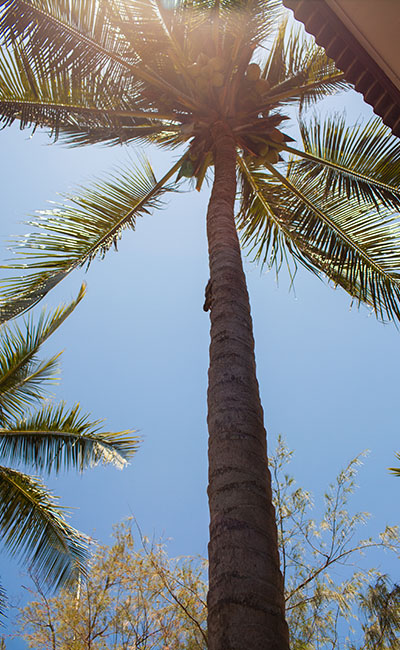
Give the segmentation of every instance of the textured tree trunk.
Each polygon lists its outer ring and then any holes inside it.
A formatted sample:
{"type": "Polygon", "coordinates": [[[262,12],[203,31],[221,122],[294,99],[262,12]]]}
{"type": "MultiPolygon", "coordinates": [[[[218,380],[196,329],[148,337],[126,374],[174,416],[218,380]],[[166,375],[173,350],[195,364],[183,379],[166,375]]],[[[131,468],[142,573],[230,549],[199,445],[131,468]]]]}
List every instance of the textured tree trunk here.
{"type": "Polygon", "coordinates": [[[288,633],[284,615],[283,581],[280,573],[275,516],[272,500],[270,475],[267,465],[266,436],[255,368],[254,346],[249,301],[234,217],[234,200],[236,192],[236,169],[234,140],[228,126],[217,124],[214,155],[215,178],[207,215],[211,289],[211,335],[208,397],[210,534],[209,553],[208,633],[210,650],[289,650],[288,633]]]}

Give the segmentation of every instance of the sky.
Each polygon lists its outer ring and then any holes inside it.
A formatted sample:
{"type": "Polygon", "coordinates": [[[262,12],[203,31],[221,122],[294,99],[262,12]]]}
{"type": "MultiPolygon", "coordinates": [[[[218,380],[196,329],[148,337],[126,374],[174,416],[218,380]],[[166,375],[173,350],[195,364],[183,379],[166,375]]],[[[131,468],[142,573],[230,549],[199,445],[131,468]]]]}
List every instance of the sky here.
{"type": "MultiPolygon", "coordinates": [[[[134,515],[144,535],[167,540],[170,555],[206,555],[208,538],[206,394],[209,333],[209,317],[202,309],[208,275],[205,218],[209,187],[200,192],[183,192],[170,196],[164,209],[140,219],[135,232],[125,231],[117,252],[110,251],[103,260],[94,261],[88,272],[77,270],[44,301],[49,308],[75,297],[83,280],[87,282],[87,296],[42,350],[44,357],[63,349],[61,380],[53,395],[71,405],[77,402],[96,418],[106,418],[106,430],[136,429],[143,442],[133,462],[123,471],[98,466],[81,476],[72,472],[46,481],[66,506],[72,507],[71,524],[103,543],[110,543],[113,524],[134,515]]],[[[398,504],[400,481],[386,470],[395,463],[394,451],[400,451],[398,405],[400,354],[400,334],[393,324],[380,324],[367,308],[356,309],[342,290],[334,290],[309,273],[299,268],[293,291],[284,272],[277,283],[274,275],[244,259],[254,322],[257,368],[270,449],[274,448],[279,433],[296,453],[290,468],[298,484],[314,492],[317,507],[328,484],[348,461],[364,449],[370,450],[358,477],[359,488],[352,502],[355,509],[370,511],[372,516],[362,536],[376,535],[386,524],[399,524],[398,504]]],[[[134,147],[70,149],[51,142],[47,135],[37,132],[34,136],[13,126],[0,133],[2,151],[0,243],[0,259],[7,259],[9,236],[30,231],[22,222],[61,193],[134,161],[134,147]]],[[[24,600],[29,582],[22,567],[3,553],[0,560],[2,581],[13,603],[24,600]]],[[[354,92],[332,98],[322,110],[346,110],[350,123],[372,112],[354,92]]],[[[171,166],[175,158],[150,147],[146,151],[159,177],[171,166]]],[[[374,557],[374,562],[398,581],[398,563],[394,557],[374,557]]],[[[10,650],[25,650],[26,644],[19,638],[7,641],[10,650]]],[[[12,613],[7,634],[13,631],[12,613]]]]}

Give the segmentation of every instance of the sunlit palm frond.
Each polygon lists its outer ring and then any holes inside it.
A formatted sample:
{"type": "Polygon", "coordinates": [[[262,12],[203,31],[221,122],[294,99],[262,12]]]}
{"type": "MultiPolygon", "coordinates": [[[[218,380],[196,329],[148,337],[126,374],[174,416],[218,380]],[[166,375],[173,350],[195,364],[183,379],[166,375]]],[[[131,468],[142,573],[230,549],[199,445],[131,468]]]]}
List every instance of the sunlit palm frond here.
{"type": "Polygon", "coordinates": [[[161,54],[165,56],[169,55],[173,57],[174,63],[179,64],[179,59],[182,55],[181,42],[182,34],[177,34],[176,31],[179,24],[179,15],[181,11],[180,3],[175,3],[167,8],[164,3],[159,0],[142,0],[131,2],[112,0],[109,11],[110,19],[115,28],[121,30],[135,55],[140,58],[141,62],[152,65],[152,56],[161,54]]]}
{"type": "Polygon", "coordinates": [[[243,33],[243,28],[245,24],[248,34],[247,43],[251,46],[259,45],[269,37],[276,31],[276,26],[282,14],[282,3],[278,0],[220,0],[222,20],[227,24],[227,30],[234,33],[237,28],[238,34],[243,33]]]}
{"type": "Polygon", "coordinates": [[[400,142],[377,117],[364,124],[346,126],[344,116],[336,116],[320,119],[315,117],[309,124],[302,122],[301,127],[304,148],[304,152],[285,145],[286,150],[305,159],[299,164],[299,168],[306,177],[317,181],[323,186],[326,195],[336,191],[345,194],[348,198],[356,197],[361,203],[365,201],[374,204],[378,211],[380,206],[400,211],[400,142]]]}
{"type": "Polygon", "coordinates": [[[105,75],[93,74],[83,79],[79,77],[75,71],[45,71],[37,65],[28,62],[21,46],[15,45],[7,50],[0,50],[0,122],[6,127],[15,120],[19,120],[21,128],[42,126],[50,128],[56,137],[65,129],[68,138],[73,130],[85,133],[103,130],[103,140],[117,139],[123,141],[146,137],[146,133],[152,133],[160,129],[161,123],[154,114],[148,113],[146,103],[138,101],[134,87],[116,82],[105,75]]]}
{"type": "Polygon", "coordinates": [[[338,91],[349,89],[349,84],[343,79],[343,73],[336,68],[334,61],[327,56],[323,48],[317,46],[312,38],[304,34],[304,30],[293,26],[289,28],[286,19],[281,24],[276,37],[272,44],[264,66],[263,75],[271,84],[270,98],[272,103],[284,104],[289,103],[298,103],[301,108],[310,103],[338,91]]]}
{"type": "Polygon", "coordinates": [[[2,426],[12,418],[22,417],[28,406],[37,401],[45,394],[48,382],[54,382],[57,378],[56,371],[58,367],[57,360],[59,355],[55,355],[49,361],[41,362],[36,358],[41,346],[72,312],[84,296],[85,290],[83,285],[78,296],[74,301],[67,305],[61,305],[54,311],[50,313],[42,312],[36,322],[30,316],[23,329],[17,325],[3,327],[0,331],[0,422],[2,426]]]}
{"type": "Polygon", "coordinates": [[[275,215],[274,225],[283,223],[283,232],[289,252],[304,265],[317,273],[321,272],[336,284],[341,286],[359,301],[371,305],[380,318],[400,318],[400,226],[397,218],[388,211],[378,213],[372,204],[360,206],[357,200],[348,198],[335,192],[325,196],[319,183],[305,177],[295,165],[290,166],[286,177],[268,164],[269,173],[263,182],[263,172],[258,173],[257,183],[258,191],[248,198],[242,217],[243,235],[261,261],[265,261],[270,247],[271,216],[264,208],[264,220],[260,206],[265,194],[269,211],[275,215]],[[275,175],[277,181],[281,182],[281,189],[271,183],[271,175],[275,175]],[[253,210],[259,225],[257,229],[252,228],[253,210]]]}
{"type": "MultiPolygon", "coordinates": [[[[147,35],[148,46],[145,62],[126,37],[130,22],[115,15],[117,6],[122,17],[132,8],[133,13],[146,22],[145,17],[149,3],[145,2],[111,4],[105,0],[100,1],[86,0],[79,2],[72,0],[60,0],[56,2],[45,0],[7,0],[0,15],[0,36],[9,48],[16,43],[22,44],[26,62],[34,69],[38,68],[46,73],[67,73],[82,80],[88,77],[100,78],[105,85],[121,87],[132,97],[136,97],[142,86],[143,80],[149,81],[157,89],[173,89],[162,75],[157,75],[154,69],[160,47],[158,43],[159,30],[154,30],[156,23],[146,26],[154,28],[147,35]],[[150,45],[153,41],[156,45],[152,52],[150,45]]],[[[136,25],[140,33],[140,20],[136,25]]],[[[132,28],[134,34],[137,28],[133,24],[132,28]]],[[[149,4],[154,6],[154,0],[149,4]]]]}
{"type": "Polygon", "coordinates": [[[274,268],[278,272],[285,260],[289,269],[294,261],[288,253],[292,253],[291,230],[289,223],[280,207],[285,204],[285,199],[290,197],[285,197],[285,190],[277,179],[267,171],[253,167],[245,162],[243,158],[239,156],[240,208],[237,218],[237,225],[241,238],[241,242],[246,251],[253,255],[253,261],[259,262],[262,266],[267,265],[268,268],[274,268]]]}
{"type": "Polygon", "coordinates": [[[24,270],[25,274],[3,280],[2,303],[0,303],[0,320],[4,321],[28,309],[42,299],[44,295],[75,268],[91,262],[97,255],[104,256],[111,246],[116,246],[123,230],[127,228],[135,229],[136,218],[161,205],[161,198],[169,188],[166,184],[180,166],[181,160],[176,163],[158,183],[150,165],[144,158],[142,166],[120,170],[108,180],[98,181],[89,189],[68,197],[68,203],[41,213],[40,221],[34,221],[28,224],[39,229],[15,242],[15,252],[23,261],[2,268],[24,270]]]}
{"type": "Polygon", "coordinates": [[[74,582],[80,575],[85,573],[85,562],[87,558],[87,538],[67,524],[63,512],[56,504],[55,498],[45,487],[39,479],[30,477],[18,471],[5,467],[0,467],[0,533],[4,544],[9,553],[24,559],[35,574],[51,587],[56,587],[74,582]]]}
{"type": "Polygon", "coordinates": [[[163,132],[164,126],[159,124],[155,121],[152,125],[147,119],[143,120],[143,124],[137,125],[132,125],[132,122],[138,122],[138,119],[132,120],[123,116],[113,119],[113,116],[104,115],[104,119],[99,119],[96,125],[94,122],[89,126],[79,124],[73,125],[68,125],[61,128],[59,134],[59,142],[66,144],[72,147],[77,147],[95,144],[101,144],[109,146],[131,143],[135,142],[135,145],[146,145],[163,132]]]}
{"type": "Polygon", "coordinates": [[[0,40],[10,45],[17,39],[24,42],[24,51],[29,61],[33,58],[40,61],[41,67],[46,70],[62,70],[77,68],[81,74],[107,70],[107,75],[130,78],[132,73],[129,63],[122,58],[128,46],[121,33],[113,28],[107,19],[106,2],[94,0],[30,0],[7,0],[1,4],[0,17],[0,40]]]}
{"type": "Polygon", "coordinates": [[[73,468],[80,471],[101,463],[111,464],[122,469],[137,451],[139,441],[137,437],[132,436],[133,431],[109,432],[101,431],[102,421],[92,421],[88,415],[81,412],[79,405],[69,409],[62,403],[58,405],[46,405],[34,413],[10,424],[7,428],[0,429],[0,457],[13,464],[22,462],[30,465],[37,471],[56,472],[73,468]]]}

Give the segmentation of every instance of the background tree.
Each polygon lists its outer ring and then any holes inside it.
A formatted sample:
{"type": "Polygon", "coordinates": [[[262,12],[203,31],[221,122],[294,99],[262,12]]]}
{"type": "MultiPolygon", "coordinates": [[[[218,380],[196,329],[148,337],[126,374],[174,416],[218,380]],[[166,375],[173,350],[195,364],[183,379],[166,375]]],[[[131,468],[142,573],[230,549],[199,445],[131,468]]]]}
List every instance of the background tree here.
{"type": "Polygon", "coordinates": [[[145,539],[143,548],[136,549],[129,524],[122,524],[115,529],[115,544],[111,547],[100,547],[94,556],[88,578],[83,584],[78,594],[64,591],[54,598],[48,598],[41,590],[40,601],[26,606],[21,615],[21,631],[29,646],[52,650],[67,648],[73,650],[95,648],[124,648],[135,647],[143,650],[153,648],[197,650],[206,648],[206,602],[207,586],[204,580],[205,565],[203,561],[193,558],[169,559],[163,545],[148,545],[145,539]]]}
{"type": "MultiPolygon", "coordinates": [[[[72,312],[84,296],[84,286],[76,299],[68,305],[58,307],[53,313],[47,314],[43,311],[35,323],[30,317],[22,327],[16,324],[3,327],[0,332],[0,456],[2,461],[25,468],[29,465],[36,472],[49,474],[72,468],[82,471],[101,462],[122,468],[136,451],[138,440],[130,431],[106,432],[101,430],[102,421],[92,419],[80,410],[79,403],[70,409],[63,403],[55,404],[46,399],[46,388],[57,380],[58,353],[46,361],[38,359],[40,348],[72,312]]],[[[31,476],[18,469],[0,465],[0,537],[7,551],[23,560],[40,581],[53,588],[73,583],[85,574],[88,557],[88,538],[66,522],[65,509],[57,504],[57,498],[52,495],[38,476],[31,476]]]]}
{"type": "MultiPolygon", "coordinates": [[[[400,541],[397,528],[388,527],[378,539],[360,539],[360,529],[368,518],[366,513],[349,514],[349,500],[355,488],[354,481],[360,458],[353,459],[330,486],[324,496],[325,505],[319,522],[311,518],[314,508],[310,493],[296,485],[294,478],[286,472],[292,455],[281,438],[274,456],[270,459],[274,478],[274,497],[280,534],[279,541],[286,582],[285,589],[291,648],[295,650],[335,650],[395,650],[400,630],[400,595],[398,587],[392,587],[388,579],[373,568],[365,569],[354,566],[372,549],[399,553],[400,541]]],[[[140,547],[135,548],[130,521],[116,527],[114,545],[99,547],[93,557],[88,579],[81,587],[79,595],[66,590],[54,598],[48,598],[42,590],[34,595],[39,599],[29,604],[20,612],[19,631],[31,647],[46,650],[86,650],[90,648],[113,650],[135,646],[140,649],[203,650],[207,649],[205,561],[200,558],[169,559],[164,545],[151,544],[144,538],[140,547]]]]}
{"type": "Polygon", "coordinates": [[[136,217],[157,204],[173,175],[193,178],[199,189],[211,165],[215,171],[207,221],[210,268],[206,305],[211,311],[211,337],[208,406],[210,477],[210,544],[209,637],[212,650],[240,647],[245,635],[248,648],[288,648],[287,628],[283,619],[284,603],[266,454],[265,433],[256,377],[251,319],[235,221],[236,171],[240,180],[241,202],[237,223],[243,239],[260,260],[279,267],[288,255],[345,288],[356,300],[368,303],[381,317],[399,317],[399,227],[391,212],[399,209],[399,145],[377,121],[350,129],[341,120],[301,123],[302,148],[295,149],[280,128],[290,105],[299,106],[343,87],[343,77],[319,47],[285,33],[284,26],[266,47],[266,39],[276,34],[277,0],[181,1],[166,9],[162,1],[82,2],[35,0],[6,0],[1,18],[0,32],[9,48],[0,65],[3,72],[0,106],[3,122],[50,127],[62,139],[73,144],[112,143],[147,140],[168,147],[187,145],[179,161],[157,182],[148,165],[142,171],[129,169],[72,198],[70,203],[49,214],[41,223],[42,230],[23,241],[23,263],[11,267],[28,272],[10,280],[3,294],[3,319],[30,307],[72,270],[115,244],[124,227],[133,227],[136,217]]]}
{"type": "MultiPolygon", "coordinates": [[[[323,497],[324,505],[321,518],[317,521],[311,516],[314,506],[311,493],[296,486],[295,479],[286,472],[293,453],[286,448],[283,438],[279,438],[276,451],[270,462],[274,479],[274,499],[277,515],[282,568],[285,580],[286,614],[290,632],[292,650],[322,648],[332,650],[337,647],[351,649],[366,650],[367,627],[363,627],[366,636],[361,643],[362,633],[358,620],[363,616],[360,601],[365,603],[364,594],[377,589],[382,578],[376,568],[366,569],[363,556],[373,549],[389,550],[398,556],[400,549],[399,531],[397,527],[387,526],[377,539],[370,538],[360,539],[359,528],[367,522],[369,514],[365,512],[351,513],[349,499],[355,490],[355,479],[362,455],[351,460],[329,486],[323,497]]],[[[390,603],[388,615],[395,616],[399,602],[398,595],[390,603]]],[[[396,626],[395,622],[391,629],[387,628],[382,636],[382,643],[386,643],[396,626]]],[[[373,620],[377,613],[366,606],[365,611],[373,620]]],[[[380,650],[386,650],[385,644],[378,646],[380,650]]]]}

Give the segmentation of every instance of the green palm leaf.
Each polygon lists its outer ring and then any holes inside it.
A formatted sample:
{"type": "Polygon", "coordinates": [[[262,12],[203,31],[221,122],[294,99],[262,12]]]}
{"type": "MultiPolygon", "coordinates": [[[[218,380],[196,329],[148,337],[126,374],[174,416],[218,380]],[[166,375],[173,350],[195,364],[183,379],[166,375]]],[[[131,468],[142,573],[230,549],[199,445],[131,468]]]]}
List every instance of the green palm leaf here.
{"type": "MultiPolygon", "coordinates": [[[[389,471],[393,472],[394,475],[398,477],[400,477],[400,467],[396,468],[392,467],[388,469],[390,470],[389,471]]],[[[396,454],[396,457],[399,461],[400,459],[400,454],[396,454]]]]}
{"type": "Polygon", "coordinates": [[[6,428],[0,429],[0,456],[12,464],[20,462],[31,465],[36,471],[57,472],[66,469],[74,468],[81,471],[101,463],[113,464],[118,468],[123,468],[136,452],[139,442],[138,437],[132,437],[132,431],[110,432],[100,431],[101,420],[91,421],[89,416],[81,412],[79,405],[69,409],[62,403],[56,406],[46,405],[31,415],[12,423],[6,428]]]}
{"type": "MultiPolygon", "coordinates": [[[[7,597],[6,592],[2,585],[0,583],[0,617],[1,617],[5,618],[6,616],[5,611],[7,607],[8,601],[7,597]]],[[[3,644],[4,642],[3,638],[0,641],[0,650],[2,650],[2,646],[1,644],[3,640],[3,644]]],[[[0,620],[0,621],[0,626],[4,625],[2,620],[0,620]]],[[[5,643],[3,647],[6,650],[6,648],[5,643]]]]}
{"type": "Polygon", "coordinates": [[[5,547],[11,555],[19,555],[30,565],[34,573],[50,586],[55,587],[68,584],[80,575],[85,573],[85,562],[87,558],[87,538],[66,523],[62,510],[56,504],[55,497],[50,494],[39,479],[30,477],[18,471],[5,467],[0,467],[0,530],[5,547]]]}
{"type": "Polygon", "coordinates": [[[305,159],[298,165],[305,177],[318,181],[325,189],[325,194],[337,191],[350,198],[355,196],[360,203],[369,201],[378,211],[381,206],[396,210],[400,210],[400,143],[382,123],[380,119],[374,118],[366,123],[347,127],[343,116],[336,116],[321,120],[314,118],[310,124],[300,123],[304,147],[304,152],[287,146],[283,147],[289,152],[305,159]]]}
{"type": "Polygon", "coordinates": [[[30,274],[3,280],[3,301],[0,305],[0,321],[5,321],[28,309],[38,302],[46,293],[78,266],[89,264],[97,255],[104,256],[111,246],[116,246],[122,232],[126,228],[134,229],[137,217],[160,205],[161,196],[169,189],[166,184],[179,167],[182,161],[177,162],[161,180],[157,182],[150,164],[145,159],[142,166],[120,171],[108,181],[99,181],[89,189],[69,198],[69,203],[41,213],[41,220],[28,223],[41,229],[28,237],[16,241],[16,253],[25,260],[21,263],[16,263],[2,268],[15,269],[29,269],[30,274]]]}
{"type": "Polygon", "coordinates": [[[269,96],[272,103],[300,103],[301,108],[312,102],[338,91],[346,90],[350,87],[343,77],[343,73],[336,68],[334,61],[327,56],[323,48],[317,46],[312,38],[305,35],[303,30],[293,26],[289,28],[286,19],[281,24],[264,65],[263,77],[268,79],[272,87],[269,96]]]}
{"type": "Polygon", "coordinates": [[[377,212],[374,205],[368,204],[361,206],[355,198],[351,200],[336,191],[325,196],[319,182],[304,176],[297,165],[289,165],[287,176],[283,176],[278,170],[267,164],[269,173],[247,171],[247,198],[242,204],[241,218],[239,223],[244,241],[262,262],[269,260],[276,261],[274,246],[278,236],[273,230],[279,228],[283,231],[279,241],[282,250],[284,242],[287,253],[318,274],[322,272],[335,283],[341,286],[359,301],[369,304],[381,318],[400,318],[400,227],[397,217],[390,214],[389,210],[377,212]]]}
{"type": "Polygon", "coordinates": [[[56,381],[57,355],[45,362],[38,361],[37,354],[41,346],[72,312],[85,295],[85,288],[83,284],[76,299],[68,305],[61,305],[54,312],[47,314],[43,311],[35,324],[31,316],[25,324],[26,329],[22,330],[17,324],[12,327],[4,327],[0,332],[0,421],[3,425],[12,418],[22,417],[27,407],[42,397],[45,392],[47,383],[56,381]]]}
{"type": "Polygon", "coordinates": [[[241,234],[241,244],[254,256],[253,260],[276,270],[278,273],[285,259],[290,272],[290,259],[289,252],[293,255],[294,244],[291,239],[292,232],[286,211],[281,209],[285,202],[285,198],[291,200],[290,194],[282,195],[282,184],[271,174],[247,164],[241,156],[238,160],[239,179],[241,187],[240,198],[240,209],[236,219],[238,229],[241,234]]]}
{"type": "Polygon", "coordinates": [[[282,15],[282,5],[280,0],[234,0],[233,2],[229,0],[222,0],[218,3],[208,3],[208,8],[220,5],[221,20],[226,26],[226,31],[235,34],[241,38],[244,43],[254,47],[261,44],[276,31],[276,27],[282,15]]]}
{"type": "MultiPolygon", "coordinates": [[[[87,79],[99,79],[108,96],[112,98],[112,88],[116,86],[118,94],[123,89],[129,93],[130,99],[137,98],[142,86],[143,79],[162,89],[176,90],[162,76],[156,73],[156,65],[148,66],[141,61],[140,54],[133,50],[124,33],[126,29],[126,21],[115,19],[116,8],[125,7],[125,14],[130,7],[130,3],[123,3],[112,10],[111,3],[104,2],[64,0],[54,3],[47,0],[9,0],[3,4],[3,10],[0,14],[0,37],[8,47],[15,46],[15,40],[24,47],[25,64],[30,66],[32,70],[39,70],[43,73],[67,73],[82,83],[87,79]]],[[[152,37],[157,46],[151,60],[159,49],[158,37],[160,30],[156,30],[152,37]]],[[[148,3],[139,3],[144,14],[148,3]]],[[[151,41],[151,33],[147,36],[151,41]]]]}
{"type": "Polygon", "coordinates": [[[91,75],[80,79],[75,70],[67,72],[54,70],[49,73],[34,62],[28,63],[26,55],[20,46],[14,44],[12,49],[0,51],[0,122],[7,126],[17,119],[22,127],[49,127],[56,138],[61,132],[66,140],[74,142],[73,134],[78,133],[81,139],[85,133],[88,140],[95,131],[98,141],[114,141],[123,142],[135,140],[142,140],[147,136],[159,131],[162,124],[153,113],[146,113],[147,104],[136,99],[132,88],[124,84],[117,84],[104,75],[91,75]]]}
{"type": "Polygon", "coordinates": [[[0,38],[8,46],[17,40],[24,43],[24,50],[29,61],[32,57],[41,62],[41,67],[48,70],[55,69],[63,70],[75,67],[82,73],[98,72],[106,70],[108,75],[116,78],[122,75],[130,78],[132,74],[130,64],[122,58],[127,49],[127,44],[121,33],[116,31],[107,19],[106,12],[107,3],[94,0],[62,0],[55,2],[48,0],[7,0],[2,3],[0,17],[0,38]]]}
{"type": "MultiPolygon", "coordinates": [[[[85,294],[83,285],[77,299],[65,306],[61,306],[49,314],[42,312],[36,324],[30,319],[25,323],[26,331],[17,326],[3,327],[0,336],[0,405],[1,409],[0,454],[5,461],[31,466],[38,471],[58,472],[64,469],[74,468],[80,471],[102,462],[122,468],[136,451],[139,440],[130,431],[106,432],[101,430],[102,421],[94,421],[80,410],[79,405],[69,409],[62,403],[58,405],[44,404],[35,412],[27,415],[26,408],[33,402],[41,402],[44,391],[43,382],[54,377],[50,375],[56,357],[42,364],[36,358],[40,347],[71,313],[85,294]]],[[[9,552],[25,560],[40,580],[54,587],[74,582],[84,571],[84,563],[87,558],[87,539],[66,523],[63,513],[41,481],[15,470],[2,466],[0,470],[0,534],[9,552]]]]}

